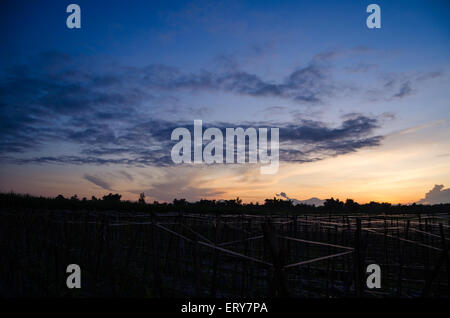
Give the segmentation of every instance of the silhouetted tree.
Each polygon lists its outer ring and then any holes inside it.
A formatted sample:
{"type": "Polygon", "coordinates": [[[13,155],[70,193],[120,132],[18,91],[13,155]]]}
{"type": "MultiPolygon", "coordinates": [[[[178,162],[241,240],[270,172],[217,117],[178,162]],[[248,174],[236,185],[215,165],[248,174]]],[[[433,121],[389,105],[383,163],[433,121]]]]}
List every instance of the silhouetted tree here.
{"type": "Polygon", "coordinates": [[[174,199],[173,201],[173,205],[179,207],[181,207],[186,206],[187,202],[186,199],[182,198],[184,199],[174,199]]]}
{"type": "Polygon", "coordinates": [[[140,195],[138,201],[139,204],[146,204],[145,199],[145,195],[144,193],[140,193],[140,195]]]}
{"type": "Polygon", "coordinates": [[[107,195],[103,196],[103,200],[109,202],[120,202],[121,196],[120,194],[114,194],[110,193],[107,195]]]}
{"type": "Polygon", "coordinates": [[[274,209],[281,209],[292,208],[293,206],[293,202],[290,200],[286,200],[278,199],[275,197],[272,199],[265,199],[265,206],[274,209]]]}
{"type": "Polygon", "coordinates": [[[345,203],[345,210],[351,212],[355,212],[359,210],[359,204],[352,199],[347,199],[345,203]]]}
{"type": "Polygon", "coordinates": [[[343,210],[344,206],[344,202],[343,202],[338,199],[335,200],[333,197],[329,199],[326,199],[324,203],[324,207],[332,211],[334,211],[343,210]]]}

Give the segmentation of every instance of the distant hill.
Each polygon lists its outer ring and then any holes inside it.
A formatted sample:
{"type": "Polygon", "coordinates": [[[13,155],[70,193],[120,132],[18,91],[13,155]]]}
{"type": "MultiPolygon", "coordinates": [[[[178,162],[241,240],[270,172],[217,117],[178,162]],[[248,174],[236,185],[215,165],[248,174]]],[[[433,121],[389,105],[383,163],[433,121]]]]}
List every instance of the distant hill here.
{"type": "Polygon", "coordinates": [[[323,206],[325,201],[315,197],[310,198],[305,200],[296,200],[292,203],[294,203],[294,205],[299,204],[303,204],[319,206],[323,206]]]}
{"type": "Polygon", "coordinates": [[[291,200],[294,206],[295,205],[304,204],[308,205],[323,206],[325,201],[318,198],[314,197],[304,200],[300,200],[288,197],[286,193],[285,192],[281,192],[278,194],[277,192],[276,196],[282,197],[288,200],[291,200]]]}

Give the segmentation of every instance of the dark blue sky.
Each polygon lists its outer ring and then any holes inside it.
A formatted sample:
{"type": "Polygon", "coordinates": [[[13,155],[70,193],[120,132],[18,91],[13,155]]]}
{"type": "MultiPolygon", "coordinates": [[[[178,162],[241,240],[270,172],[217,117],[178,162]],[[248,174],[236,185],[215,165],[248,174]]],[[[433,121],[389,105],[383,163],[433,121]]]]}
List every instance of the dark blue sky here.
{"type": "Polygon", "coordinates": [[[138,65],[144,65],[155,61],[183,66],[190,65],[203,66],[215,55],[242,49],[263,43],[274,42],[285,52],[287,58],[308,56],[319,51],[337,47],[346,48],[358,45],[369,46],[374,49],[411,50],[423,52],[427,57],[436,59],[436,63],[442,62],[444,51],[448,53],[450,23],[448,18],[449,4],[445,1],[376,1],[382,7],[382,29],[374,31],[365,28],[366,8],[370,1],[185,1],[77,1],[82,9],[82,30],[65,29],[66,7],[71,1],[47,1],[31,2],[2,0],[2,54],[6,57],[27,57],[45,50],[60,50],[67,53],[100,56],[108,56],[138,65]]]}

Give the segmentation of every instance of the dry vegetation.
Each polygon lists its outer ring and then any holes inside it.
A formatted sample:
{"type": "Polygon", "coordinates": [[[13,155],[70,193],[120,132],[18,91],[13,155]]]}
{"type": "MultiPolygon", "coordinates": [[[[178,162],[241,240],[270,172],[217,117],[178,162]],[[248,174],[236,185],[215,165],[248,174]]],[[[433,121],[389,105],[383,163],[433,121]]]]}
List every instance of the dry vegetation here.
{"type": "Polygon", "coordinates": [[[1,256],[0,293],[4,296],[128,296],[173,297],[197,296],[206,297],[288,296],[295,297],[417,297],[421,296],[448,297],[450,288],[448,250],[449,236],[449,214],[362,214],[266,215],[218,215],[186,213],[127,213],[114,211],[23,209],[2,209],[0,213],[1,256]],[[69,291],[66,286],[66,266],[72,263],[79,264],[82,271],[82,289],[69,291]],[[366,266],[372,263],[380,264],[382,272],[382,288],[375,290],[366,289],[366,266]]]}

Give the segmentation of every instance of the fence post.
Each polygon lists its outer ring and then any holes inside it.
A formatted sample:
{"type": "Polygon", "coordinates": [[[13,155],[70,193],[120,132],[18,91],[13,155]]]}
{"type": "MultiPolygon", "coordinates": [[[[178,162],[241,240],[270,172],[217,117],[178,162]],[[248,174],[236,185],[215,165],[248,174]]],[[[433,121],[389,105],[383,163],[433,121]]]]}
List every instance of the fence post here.
{"type": "Polygon", "coordinates": [[[355,239],[354,246],[355,250],[354,264],[355,286],[356,296],[361,297],[363,293],[363,268],[363,264],[361,234],[361,222],[360,218],[357,218],[356,221],[355,239]]]}
{"type": "Polygon", "coordinates": [[[286,277],[284,270],[285,253],[280,248],[277,235],[273,224],[270,219],[266,219],[266,222],[262,224],[264,236],[264,242],[270,252],[274,268],[273,283],[275,296],[285,297],[289,296],[286,277]]]}
{"type": "Polygon", "coordinates": [[[446,268],[447,274],[447,284],[449,291],[450,289],[450,263],[448,247],[445,237],[443,225],[442,223],[439,223],[440,233],[442,242],[443,254],[444,255],[445,255],[446,268]]]}
{"type": "Polygon", "coordinates": [[[162,287],[162,281],[160,269],[159,249],[157,239],[156,226],[157,220],[156,216],[152,212],[151,217],[151,231],[150,235],[151,237],[153,264],[153,271],[154,285],[155,293],[161,297],[163,296],[162,287]]]}
{"type": "MultiPolygon", "coordinates": [[[[219,253],[217,249],[214,249],[213,254],[213,272],[211,288],[210,293],[211,297],[216,297],[217,289],[217,270],[219,258],[219,253]]],[[[221,216],[216,216],[216,218],[214,226],[215,233],[214,234],[214,243],[216,246],[219,240],[219,239],[220,217],[221,216]]]]}

